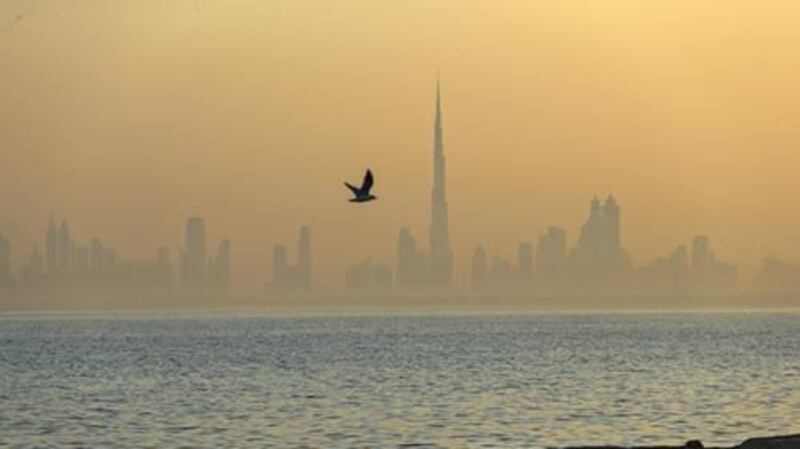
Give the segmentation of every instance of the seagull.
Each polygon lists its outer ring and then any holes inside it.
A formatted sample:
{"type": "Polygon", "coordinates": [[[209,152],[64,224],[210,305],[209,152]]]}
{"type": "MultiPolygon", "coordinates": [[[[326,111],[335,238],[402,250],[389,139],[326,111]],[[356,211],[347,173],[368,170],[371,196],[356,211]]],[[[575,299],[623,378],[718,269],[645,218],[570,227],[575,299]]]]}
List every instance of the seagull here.
{"type": "Polygon", "coordinates": [[[371,194],[370,191],[374,182],[371,170],[367,169],[363,182],[360,188],[352,185],[347,182],[344,183],[351,191],[354,197],[348,201],[359,203],[371,201],[377,199],[377,197],[371,194]]]}

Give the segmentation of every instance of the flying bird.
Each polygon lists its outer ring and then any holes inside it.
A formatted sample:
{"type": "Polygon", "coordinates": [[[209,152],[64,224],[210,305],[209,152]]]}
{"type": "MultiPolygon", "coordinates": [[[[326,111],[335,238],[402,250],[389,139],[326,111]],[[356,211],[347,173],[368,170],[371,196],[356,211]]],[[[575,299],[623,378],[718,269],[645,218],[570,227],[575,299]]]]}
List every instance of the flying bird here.
{"type": "Polygon", "coordinates": [[[371,170],[367,169],[367,170],[360,188],[353,185],[347,182],[344,183],[351,191],[354,196],[349,201],[358,203],[371,201],[377,199],[377,197],[371,194],[370,191],[374,182],[371,170]]]}

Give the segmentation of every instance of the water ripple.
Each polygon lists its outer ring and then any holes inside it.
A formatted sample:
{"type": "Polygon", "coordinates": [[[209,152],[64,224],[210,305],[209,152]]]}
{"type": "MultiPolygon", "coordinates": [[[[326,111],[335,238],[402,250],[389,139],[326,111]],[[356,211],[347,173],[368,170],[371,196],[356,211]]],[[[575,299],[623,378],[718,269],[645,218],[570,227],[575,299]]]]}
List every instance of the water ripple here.
{"type": "Polygon", "coordinates": [[[800,315],[727,315],[373,317],[283,318],[256,317],[152,318],[0,318],[0,446],[20,447],[364,447],[431,448],[448,447],[540,447],[582,443],[647,444],[677,443],[693,437],[718,446],[733,444],[749,435],[800,432],[800,315]]]}

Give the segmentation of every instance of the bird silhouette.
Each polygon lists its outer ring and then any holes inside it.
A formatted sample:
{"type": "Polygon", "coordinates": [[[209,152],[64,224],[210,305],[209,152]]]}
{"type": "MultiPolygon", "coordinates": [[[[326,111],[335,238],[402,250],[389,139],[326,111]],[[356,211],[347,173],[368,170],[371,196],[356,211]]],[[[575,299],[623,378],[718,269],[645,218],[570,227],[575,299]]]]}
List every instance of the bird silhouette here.
{"type": "Polygon", "coordinates": [[[347,182],[344,183],[351,191],[354,197],[349,200],[351,202],[355,202],[359,203],[371,201],[377,199],[377,197],[371,194],[370,191],[374,183],[373,175],[371,170],[367,169],[361,187],[357,187],[347,182]]]}

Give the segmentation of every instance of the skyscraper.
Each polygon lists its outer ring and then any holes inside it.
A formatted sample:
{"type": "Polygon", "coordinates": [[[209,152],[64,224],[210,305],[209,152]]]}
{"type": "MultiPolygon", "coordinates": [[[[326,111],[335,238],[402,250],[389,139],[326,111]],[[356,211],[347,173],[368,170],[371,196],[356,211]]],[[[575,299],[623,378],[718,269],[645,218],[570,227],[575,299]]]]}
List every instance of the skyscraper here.
{"type": "Polygon", "coordinates": [[[694,276],[699,279],[706,278],[711,271],[714,263],[714,256],[710,249],[710,241],[708,236],[703,235],[699,235],[694,238],[692,242],[691,265],[691,269],[694,276]]]}
{"type": "Polygon", "coordinates": [[[396,281],[398,288],[408,290],[419,290],[427,286],[429,282],[427,256],[424,251],[418,251],[415,239],[409,228],[403,227],[400,231],[398,239],[397,251],[397,270],[396,281]]]}
{"type": "Polygon", "coordinates": [[[448,206],[446,198],[446,162],[444,154],[441,115],[441,99],[439,83],[437,79],[436,106],[434,132],[433,177],[433,184],[431,202],[430,246],[430,280],[432,285],[436,287],[449,287],[452,283],[452,252],[449,234],[448,206]]]}
{"type": "Polygon", "coordinates": [[[312,254],[310,232],[308,226],[302,226],[299,231],[297,249],[297,262],[293,264],[289,263],[288,249],[285,245],[279,244],[273,246],[273,272],[270,287],[273,291],[287,291],[291,290],[296,291],[309,291],[311,284],[312,254]]]}
{"type": "Polygon", "coordinates": [[[673,251],[670,256],[670,264],[673,270],[674,276],[674,283],[676,287],[684,287],[689,273],[689,267],[687,247],[684,245],[678,245],[673,251]]]}
{"type": "Polygon", "coordinates": [[[51,215],[48,226],[46,237],[45,257],[47,274],[52,277],[56,272],[58,268],[58,233],[55,222],[55,218],[51,215]]]}
{"type": "Polygon", "coordinates": [[[187,221],[185,231],[185,247],[182,252],[181,265],[181,280],[184,287],[193,290],[200,290],[204,289],[206,281],[206,266],[207,262],[206,251],[206,244],[204,220],[200,217],[190,217],[187,221]]]}
{"type": "Polygon", "coordinates": [[[607,279],[618,278],[631,269],[631,261],[621,245],[620,216],[620,207],[613,197],[609,196],[602,205],[599,199],[595,196],[591,202],[589,218],[582,227],[578,243],[572,255],[572,266],[574,273],[584,278],[607,279]]]}
{"type": "Polygon", "coordinates": [[[58,270],[63,273],[69,272],[71,267],[72,247],[72,242],[68,226],[65,220],[61,222],[61,223],[58,235],[58,270]]]}
{"type": "Polygon", "coordinates": [[[398,287],[403,288],[413,287],[418,282],[417,275],[418,271],[416,242],[408,227],[403,227],[400,231],[398,239],[397,254],[397,272],[396,279],[398,287]]]}
{"type": "Polygon", "coordinates": [[[487,254],[485,250],[481,245],[474,250],[472,259],[471,282],[471,286],[473,290],[481,290],[486,286],[488,266],[487,258],[487,254]]]}
{"type": "Polygon", "coordinates": [[[211,264],[210,283],[212,288],[219,293],[226,293],[230,291],[231,275],[230,242],[228,239],[224,239],[218,244],[216,255],[211,264]]]}
{"type": "Polygon", "coordinates": [[[609,195],[602,207],[602,212],[605,223],[605,230],[604,228],[605,237],[604,241],[605,245],[605,251],[609,254],[614,255],[621,250],[620,210],[620,208],[613,196],[609,195]]]}
{"type": "Polygon", "coordinates": [[[547,281],[556,279],[565,275],[567,262],[567,236],[566,231],[559,227],[551,226],[546,233],[539,238],[536,257],[537,261],[537,269],[540,279],[547,281]]]}
{"type": "Polygon", "coordinates": [[[737,267],[728,263],[718,261],[712,249],[709,237],[704,235],[699,235],[694,238],[692,243],[690,275],[692,287],[703,289],[709,288],[713,289],[728,288],[733,286],[735,282],[737,273],[737,267]]]}
{"type": "Polygon", "coordinates": [[[311,256],[311,251],[310,234],[308,226],[301,226],[298,241],[298,281],[301,287],[309,288],[311,284],[311,269],[312,265],[311,256]]]}

